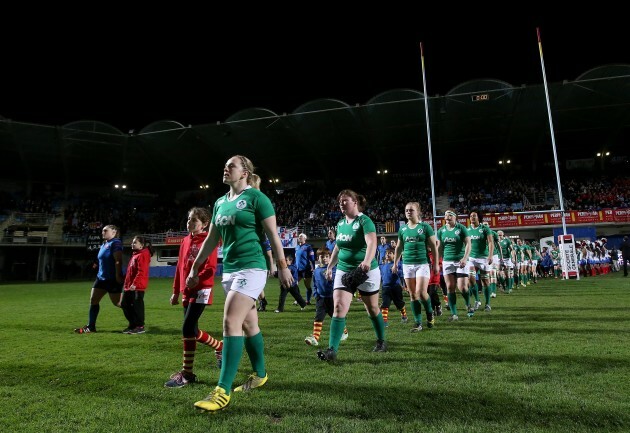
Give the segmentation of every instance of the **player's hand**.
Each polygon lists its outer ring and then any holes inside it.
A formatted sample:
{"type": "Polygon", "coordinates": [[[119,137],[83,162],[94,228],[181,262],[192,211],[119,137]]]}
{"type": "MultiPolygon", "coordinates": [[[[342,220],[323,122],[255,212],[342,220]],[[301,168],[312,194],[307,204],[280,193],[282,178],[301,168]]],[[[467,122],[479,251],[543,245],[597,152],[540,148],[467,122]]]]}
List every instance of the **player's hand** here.
{"type": "Polygon", "coordinates": [[[196,287],[198,285],[199,281],[199,277],[197,273],[193,270],[191,268],[189,275],[186,280],[186,286],[191,289],[196,287]]]}
{"type": "Polygon", "coordinates": [[[327,280],[330,281],[332,280],[332,269],[328,268],[327,267],[325,274],[327,280]]]}
{"type": "Polygon", "coordinates": [[[292,277],[291,272],[288,268],[284,268],[279,271],[278,274],[280,281],[280,282],[284,287],[288,288],[293,286],[294,282],[293,275],[292,277]]]}
{"type": "Polygon", "coordinates": [[[170,298],[170,304],[173,305],[178,305],[179,303],[179,296],[180,295],[172,294],[170,298]]]}

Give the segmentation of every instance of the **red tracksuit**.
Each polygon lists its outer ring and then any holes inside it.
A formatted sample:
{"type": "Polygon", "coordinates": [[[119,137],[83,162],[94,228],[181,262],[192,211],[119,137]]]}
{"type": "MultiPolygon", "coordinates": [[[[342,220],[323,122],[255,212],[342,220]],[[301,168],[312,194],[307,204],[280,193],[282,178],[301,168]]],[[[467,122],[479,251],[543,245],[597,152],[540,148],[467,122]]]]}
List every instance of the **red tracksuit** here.
{"type": "MultiPolygon", "coordinates": [[[[196,235],[188,234],[182,241],[180,248],[176,273],[173,284],[173,294],[178,295],[182,292],[182,305],[185,306],[190,302],[196,302],[196,292],[200,289],[214,287],[214,277],[217,265],[217,248],[214,249],[199,269],[198,275],[199,279],[198,285],[192,289],[186,288],[186,280],[201,247],[208,234],[207,232],[202,232],[196,235]]],[[[212,305],[214,289],[210,294],[207,304],[212,305]]]]}
{"type": "Polygon", "coordinates": [[[145,248],[138,251],[133,251],[133,254],[129,262],[123,288],[124,288],[124,291],[128,291],[131,285],[135,285],[136,291],[145,291],[148,285],[150,259],[151,255],[149,249],[145,248]]]}

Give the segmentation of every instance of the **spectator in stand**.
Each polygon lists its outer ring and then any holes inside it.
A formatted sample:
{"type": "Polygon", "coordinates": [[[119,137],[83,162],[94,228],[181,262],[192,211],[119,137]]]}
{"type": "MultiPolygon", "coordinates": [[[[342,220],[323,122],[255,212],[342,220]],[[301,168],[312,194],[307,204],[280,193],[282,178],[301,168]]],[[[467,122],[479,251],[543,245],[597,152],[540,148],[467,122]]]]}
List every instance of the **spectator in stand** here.
{"type": "Polygon", "coordinates": [[[215,350],[218,365],[220,368],[223,342],[214,338],[211,334],[198,328],[198,322],[207,305],[212,305],[214,288],[214,278],[217,266],[217,249],[213,249],[205,261],[201,263],[198,272],[198,279],[194,285],[187,284],[186,280],[203,243],[208,235],[207,229],[210,222],[210,214],[206,208],[194,207],[188,211],[187,228],[189,233],[182,241],[180,248],[175,277],[173,283],[173,293],[170,298],[170,305],[178,305],[180,292],[182,296],[182,302],[184,317],[182,328],[183,359],[182,368],[179,372],[173,374],[164,386],[170,388],[180,388],[196,381],[196,376],[193,372],[194,361],[198,342],[209,346],[215,350]]]}
{"type": "Polygon", "coordinates": [[[122,243],[119,237],[119,230],[117,226],[111,225],[106,225],[102,230],[102,236],[104,240],[98,254],[98,271],[96,279],[91,290],[90,305],[88,320],[88,324],[80,328],[75,328],[74,332],[80,334],[84,334],[96,332],[96,323],[100,308],[100,302],[103,297],[108,294],[113,305],[120,308],[121,302],[123,285],[122,266],[122,243]]]}
{"type": "Polygon", "coordinates": [[[128,325],[126,329],[122,331],[125,334],[143,334],[145,331],[145,315],[144,296],[148,285],[150,261],[154,251],[150,240],[142,236],[135,236],[131,244],[132,256],[128,265],[123,288],[123,293],[121,305],[124,314],[128,321],[128,325]]]}

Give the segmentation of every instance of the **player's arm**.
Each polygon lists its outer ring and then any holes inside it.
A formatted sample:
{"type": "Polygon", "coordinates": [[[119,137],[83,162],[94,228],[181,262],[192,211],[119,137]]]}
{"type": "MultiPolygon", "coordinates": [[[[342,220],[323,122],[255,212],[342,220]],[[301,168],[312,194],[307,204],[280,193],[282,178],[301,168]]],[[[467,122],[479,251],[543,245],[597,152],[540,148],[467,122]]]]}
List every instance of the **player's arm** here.
{"type": "Polygon", "coordinates": [[[277,260],[279,270],[278,271],[278,276],[281,284],[288,288],[294,285],[294,279],[287,265],[281,241],[277,232],[276,217],[272,215],[262,220],[262,226],[269,240],[271,248],[277,260]]]}
{"type": "Polygon", "coordinates": [[[332,251],[330,260],[326,270],[326,278],[329,280],[333,279],[332,278],[333,273],[332,271],[333,269],[336,265],[338,261],[339,248],[335,243],[335,246],[332,251]]]}
{"type": "Polygon", "coordinates": [[[464,240],[465,246],[464,256],[463,257],[460,261],[460,267],[464,267],[467,263],[470,255],[471,249],[471,238],[467,235],[464,240]]]}
{"type": "Polygon", "coordinates": [[[377,240],[376,239],[376,232],[370,232],[365,234],[364,238],[367,245],[365,257],[359,266],[363,270],[367,273],[370,269],[371,265],[371,260],[373,260],[375,253],[377,240]]]}
{"type": "Polygon", "coordinates": [[[433,266],[433,271],[434,275],[438,275],[439,273],[439,263],[440,255],[439,250],[437,247],[437,242],[436,237],[437,236],[433,235],[429,237],[429,248],[431,251],[433,259],[432,268],[433,266]]]}
{"type": "Polygon", "coordinates": [[[392,267],[392,273],[396,273],[398,269],[398,265],[400,258],[402,254],[403,247],[403,243],[399,237],[399,242],[397,242],[394,253],[394,261],[392,267]]]}

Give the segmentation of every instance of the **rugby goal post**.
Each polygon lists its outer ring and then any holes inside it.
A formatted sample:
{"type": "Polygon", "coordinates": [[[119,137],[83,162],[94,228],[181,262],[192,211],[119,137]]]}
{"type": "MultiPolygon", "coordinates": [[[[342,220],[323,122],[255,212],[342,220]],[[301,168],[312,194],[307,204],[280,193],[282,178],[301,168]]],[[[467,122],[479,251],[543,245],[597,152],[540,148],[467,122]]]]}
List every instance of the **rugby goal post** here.
{"type": "Polygon", "coordinates": [[[580,279],[579,270],[574,237],[572,234],[558,235],[558,243],[560,251],[560,260],[562,268],[562,275],[563,279],[569,279],[571,278],[580,279]]]}

